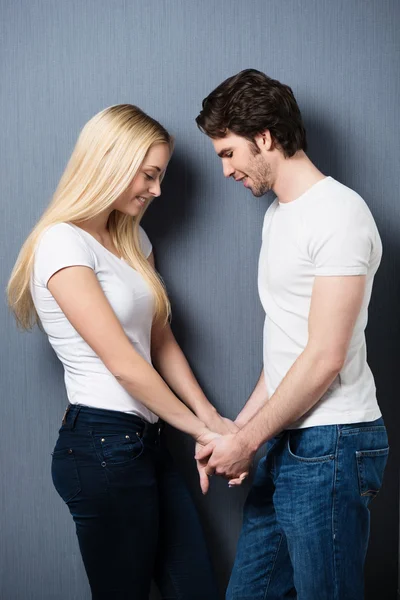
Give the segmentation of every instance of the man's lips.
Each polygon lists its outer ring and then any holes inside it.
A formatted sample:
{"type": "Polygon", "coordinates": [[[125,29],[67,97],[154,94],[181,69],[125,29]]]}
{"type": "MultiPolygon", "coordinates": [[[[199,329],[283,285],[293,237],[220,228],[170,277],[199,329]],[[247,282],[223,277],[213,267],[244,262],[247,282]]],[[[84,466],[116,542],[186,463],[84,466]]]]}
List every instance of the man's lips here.
{"type": "Polygon", "coordinates": [[[243,185],[247,188],[250,186],[247,183],[247,176],[242,176],[244,177],[237,178],[236,177],[235,182],[243,182],[243,185]]]}

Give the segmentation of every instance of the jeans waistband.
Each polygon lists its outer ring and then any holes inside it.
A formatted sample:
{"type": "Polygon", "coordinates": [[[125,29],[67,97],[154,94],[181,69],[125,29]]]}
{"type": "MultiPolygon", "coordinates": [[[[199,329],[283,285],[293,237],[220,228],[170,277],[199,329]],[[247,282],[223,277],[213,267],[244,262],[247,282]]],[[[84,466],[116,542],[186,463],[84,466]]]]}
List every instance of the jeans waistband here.
{"type": "Polygon", "coordinates": [[[62,421],[62,429],[67,430],[91,429],[98,430],[102,430],[115,427],[119,430],[128,430],[137,432],[140,437],[153,438],[160,436],[164,428],[165,423],[161,420],[153,424],[136,415],[126,413],[122,412],[96,408],[77,404],[69,404],[64,414],[62,421]]]}

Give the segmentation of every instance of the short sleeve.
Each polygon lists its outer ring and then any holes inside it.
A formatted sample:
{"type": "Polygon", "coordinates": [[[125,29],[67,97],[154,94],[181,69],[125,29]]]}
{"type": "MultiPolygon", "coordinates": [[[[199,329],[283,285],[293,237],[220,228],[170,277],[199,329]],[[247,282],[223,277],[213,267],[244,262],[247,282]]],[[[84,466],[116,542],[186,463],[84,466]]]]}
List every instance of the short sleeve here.
{"type": "Polygon", "coordinates": [[[373,219],[366,209],[356,201],[343,203],[339,201],[335,204],[330,202],[321,210],[317,209],[310,219],[313,225],[308,244],[308,251],[311,261],[315,264],[315,276],[336,276],[367,275],[373,247],[374,235],[373,219]]]}
{"type": "Polygon", "coordinates": [[[42,236],[37,247],[35,252],[34,273],[34,277],[37,283],[46,287],[49,280],[56,272],[64,268],[72,266],[86,266],[92,269],[96,268],[93,254],[91,250],[84,240],[74,228],[65,222],[49,227],[42,236]]]}
{"type": "Polygon", "coordinates": [[[147,258],[150,256],[152,249],[152,245],[146,233],[143,228],[139,225],[139,237],[140,241],[141,249],[145,257],[147,258]]]}

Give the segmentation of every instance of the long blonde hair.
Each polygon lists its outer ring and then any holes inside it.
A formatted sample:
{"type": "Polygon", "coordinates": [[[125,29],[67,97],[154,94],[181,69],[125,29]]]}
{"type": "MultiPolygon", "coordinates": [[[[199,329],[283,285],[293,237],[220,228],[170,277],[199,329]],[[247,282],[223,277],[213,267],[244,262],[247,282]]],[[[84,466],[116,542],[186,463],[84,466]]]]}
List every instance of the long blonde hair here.
{"type": "MultiPolygon", "coordinates": [[[[42,235],[50,226],[64,222],[77,223],[91,219],[110,207],[113,203],[127,188],[138,171],[150,147],[158,143],[166,143],[173,151],[173,139],[161,125],[137,107],[129,104],[110,106],[94,116],[83,128],[51,202],[23,245],[12,272],[7,288],[8,302],[19,326],[29,330],[36,324],[40,324],[30,290],[30,283],[33,267],[35,249],[42,235]]],[[[136,218],[113,210],[109,217],[108,228],[115,247],[123,258],[142,275],[153,291],[155,302],[155,318],[166,322],[170,315],[170,304],[162,281],[140,250],[139,225],[148,203],[136,218]]]]}

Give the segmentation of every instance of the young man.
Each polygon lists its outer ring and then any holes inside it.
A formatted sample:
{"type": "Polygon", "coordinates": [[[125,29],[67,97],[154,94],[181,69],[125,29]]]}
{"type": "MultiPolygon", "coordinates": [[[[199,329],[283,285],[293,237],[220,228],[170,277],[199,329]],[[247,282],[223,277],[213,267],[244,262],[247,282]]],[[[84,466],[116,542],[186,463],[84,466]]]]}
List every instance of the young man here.
{"type": "Polygon", "coordinates": [[[197,458],[208,463],[204,471],[209,475],[215,472],[239,483],[239,476],[247,471],[258,448],[267,441],[267,456],[260,461],[244,511],[243,526],[227,596],[231,600],[279,600],[287,597],[302,600],[361,600],[363,596],[363,568],[369,533],[369,502],[379,491],[388,454],[387,434],[377,402],[374,380],[366,360],[365,330],[373,280],[381,259],[381,242],[373,217],[361,196],[332,178],[324,176],[306,156],[306,134],[298,106],[290,88],[251,68],[226,80],[205,99],[196,123],[212,140],[216,153],[222,160],[224,175],[242,183],[257,198],[272,190],[277,197],[265,214],[258,277],[259,294],[266,314],[263,336],[264,366],[258,383],[236,421],[240,432],[222,437],[197,452],[197,458]]]}

